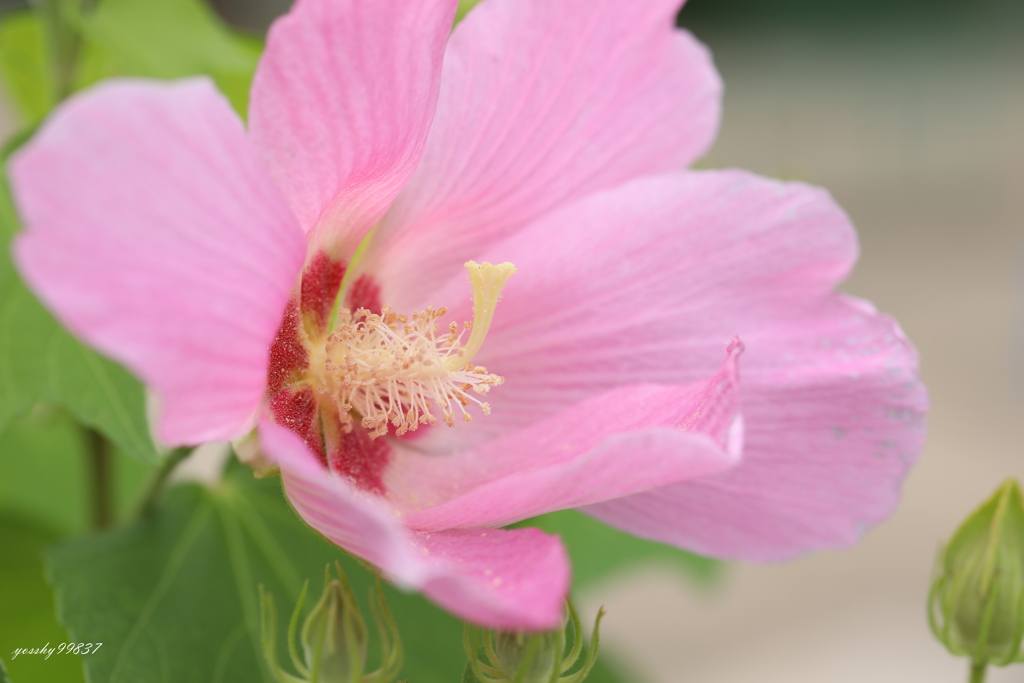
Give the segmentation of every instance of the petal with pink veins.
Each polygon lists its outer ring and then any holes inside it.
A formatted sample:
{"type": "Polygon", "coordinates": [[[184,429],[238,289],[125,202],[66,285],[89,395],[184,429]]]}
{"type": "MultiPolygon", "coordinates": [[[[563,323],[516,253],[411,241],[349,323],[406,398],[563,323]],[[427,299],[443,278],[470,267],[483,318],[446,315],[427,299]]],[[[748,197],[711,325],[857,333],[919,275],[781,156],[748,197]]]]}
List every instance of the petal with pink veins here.
{"type": "Polygon", "coordinates": [[[710,378],[690,386],[630,385],[593,396],[544,420],[473,449],[449,455],[423,455],[400,449],[387,483],[389,498],[408,511],[403,522],[414,529],[433,530],[471,526],[501,526],[551,511],[613,499],[685,480],[703,477],[729,469],[740,461],[742,440],[736,360],[742,347],[734,342],[720,371],[710,378]]]}
{"type": "Polygon", "coordinates": [[[481,625],[510,630],[550,629],[559,625],[569,584],[569,562],[560,540],[535,529],[505,530],[486,529],[450,530],[439,533],[419,533],[408,530],[380,498],[359,493],[342,478],[330,474],[294,433],[268,420],[260,423],[260,437],[265,454],[280,467],[288,499],[302,519],[332,542],[373,564],[401,585],[419,589],[444,608],[465,619],[481,625]]]}
{"type": "MultiPolygon", "coordinates": [[[[800,184],[771,181],[737,171],[677,174],[640,180],[587,199],[548,216],[493,247],[484,259],[515,262],[520,272],[509,281],[483,348],[474,361],[507,378],[489,397],[492,413],[471,431],[433,430],[416,441],[417,448],[438,453],[481,445],[539,421],[565,406],[633,382],[691,383],[712,368],[723,337],[736,334],[744,340],[744,463],[728,472],[590,507],[589,512],[630,532],[711,554],[748,559],[777,559],[811,549],[851,544],[861,529],[886,517],[897,503],[899,485],[921,447],[926,396],[917,373],[917,355],[892,320],[832,292],[857,259],[856,238],[848,219],[824,191],[800,184]]],[[[458,277],[436,295],[438,302],[467,302],[470,294],[458,277]]],[[[454,320],[468,318],[469,304],[451,306],[454,320]]]]}
{"type": "Polygon", "coordinates": [[[258,405],[265,386],[269,350],[305,252],[304,238],[289,208],[245,136],[241,121],[207,79],[193,79],[170,84],[123,80],[105,83],[66,102],[11,162],[12,189],[27,228],[15,243],[15,259],[26,281],[75,334],[126,365],[154,388],[162,406],[157,436],[167,444],[194,443],[239,437],[258,405]]]}
{"type": "Polygon", "coordinates": [[[440,102],[421,165],[377,232],[378,269],[386,300],[402,311],[421,303],[421,297],[459,271],[464,261],[480,254],[487,246],[563,204],[643,175],[682,169],[699,157],[713,141],[719,119],[721,84],[707,50],[688,33],[674,28],[680,0],[625,2],[618,0],[489,0],[475,8],[452,34],[445,57],[440,102]]]}
{"type": "Polygon", "coordinates": [[[254,79],[250,109],[251,134],[306,232],[317,227],[321,239],[342,241],[349,254],[394,199],[418,163],[434,113],[440,84],[441,62],[458,0],[298,0],[290,12],[273,25],[254,79]]]}

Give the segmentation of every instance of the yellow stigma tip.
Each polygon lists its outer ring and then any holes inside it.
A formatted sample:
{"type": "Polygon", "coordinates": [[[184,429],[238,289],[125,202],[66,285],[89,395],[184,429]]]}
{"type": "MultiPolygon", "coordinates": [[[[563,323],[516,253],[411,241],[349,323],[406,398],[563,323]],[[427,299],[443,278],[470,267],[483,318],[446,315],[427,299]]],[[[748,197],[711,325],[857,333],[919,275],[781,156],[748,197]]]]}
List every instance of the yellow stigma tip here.
{"type": "Polygon", "coordinates": [[[465,265],[471,284],[474,308],[474,318],[470,336],[464,348],[465,353],[461,358],[449,361],[453,368],[458,363],[470,363],[481,347],[489,329],[502,291],[508,280],[517,270],[513,264],[508,262],[496,265],[485,262],[468,261],[465,265]]]}

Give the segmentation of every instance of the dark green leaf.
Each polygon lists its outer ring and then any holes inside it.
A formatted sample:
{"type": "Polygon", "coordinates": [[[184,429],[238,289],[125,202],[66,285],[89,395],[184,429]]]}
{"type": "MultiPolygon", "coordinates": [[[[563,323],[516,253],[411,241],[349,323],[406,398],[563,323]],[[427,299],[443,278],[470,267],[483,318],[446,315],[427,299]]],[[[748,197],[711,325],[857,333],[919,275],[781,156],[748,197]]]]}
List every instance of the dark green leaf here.
{"type": "Polygon", "coordinates": [[[199,74],[210,74],[239,111],[244,113],[247,104],[249,85],[260,50],[260,42],[236,35],[224,26],[205,3],[198,0],[105,0],[83,21],[83,30],[89,43],[82,72],[82,80],[86,82],[114,74],[133,75],[167,79],[199,74]]]}
{"type": "MultiPolygon", "coordinates": [[[[0,430],[13,417],[26,411],[39,401],[67,407],[80,421],[101,431],[127,453],[143,462],[155,463],[159,458],[148,432],[143,386],[126,370],[84,346],[64,330],[21,283],[9,259],[4,238],[0,264],[0,430]]],[[[0,221],[5,227],[0,230],[0,235],[11,235],[12,212],[5,192],[0,187],[0,221]]]]}
{"type": "Polygon", "coordinates": [[[5,14],[0,19],[0,75],[19,113],[32,122],[40,118],[53,106],[54,88],[51,74],[47,67],[47,55],[43,28],[35,15],[28,11],[5,14]]]}
{"type": "MultiPolygon", "coordinates": [[[[81,660],[77,656],[54,652],[47,660],[44,655],[23,654],[13,657],[14,650],[21,648],[31,649],[46,646],[56,649],[69,638],[56,619],[53,595],[44,577],[41,553],[56,537],[52,532],[24,518],[7,514],[0,514],[0,587],[0,652],[4,656],[10,677],[20,683],[80,683],[83,679],[81,660]]],[[[0,682],[6,680],[0,674],[0,682]]]]}
{"type": "Polygon", "coordinates": [[[613,573],[640,562],[651,561],[667,562],[679,568],[694,579],[705,581],[717,576],[721,565],[718,561],[689,553],[654,542],[641,539],[617,530],[574,510],[550,513],[527,521],[515,526],[533,526],[561,535],[572,560],[574,585],[577,589],[613,573]]]}

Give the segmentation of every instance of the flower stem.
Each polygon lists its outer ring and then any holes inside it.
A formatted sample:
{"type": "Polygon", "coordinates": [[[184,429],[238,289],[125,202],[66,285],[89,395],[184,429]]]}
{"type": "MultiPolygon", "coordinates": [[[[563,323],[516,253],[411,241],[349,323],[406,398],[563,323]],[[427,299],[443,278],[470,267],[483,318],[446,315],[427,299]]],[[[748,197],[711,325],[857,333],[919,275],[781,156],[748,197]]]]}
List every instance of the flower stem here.
{"type": "Polygon", "coordinates": [[[91,500],[93,529],[101,530],[107,528],[113,523],[113,460],[111,452],[110,443],[103,434],[91,427],[83,427],[87,443],[87,455],[91,477],[92,500],[91,500]]]}
{"type": "Polygon", "coordinates": [[[165,458],[151,480],[142,499],[139,510],[139,516],[153,514],[165,488],[169,477],[176,467],[193,452],[194,447],[180,447],[170,452],[165,458]]]}
{"type": "Polygon", "coordinates": [[[986,679],[987,667],[987,662],[971,662],[969,683],[984,683],[986,679]]]}

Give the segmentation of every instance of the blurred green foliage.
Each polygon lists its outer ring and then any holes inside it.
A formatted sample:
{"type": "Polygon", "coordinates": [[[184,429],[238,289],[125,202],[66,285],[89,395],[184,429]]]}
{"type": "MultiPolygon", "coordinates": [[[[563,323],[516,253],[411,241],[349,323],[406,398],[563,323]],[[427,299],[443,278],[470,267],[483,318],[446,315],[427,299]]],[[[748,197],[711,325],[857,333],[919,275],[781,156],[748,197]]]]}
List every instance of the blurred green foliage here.
{"type": "MultiPolygon", "coordinates": [[[[81,89],[105,78],[127,76],[171,79],[203,74],[211,76],[243,117],[247,108],[249,87],[262,46],[260,40],[234,32],[223,24],[202,0],[104,0],[93,10],[84,11],[74,19],[81,38],[81,50],[74,82],[75,89],[81,89]]],[[[48,37],[39,17],[30,11],[19,11],[0,16],[0,75],[18,111],[30,122],[38,121],[55,104],[57,92],[53,69],[49,67],[48,37]]]]}
{"type": "Polygon", "coordinates": [[[584,588],[602,579],[642,562],[660,562],[676,568],[692,579],[702,583],[713,580],[720,575],[724,563],[630,535],[612,528],[578,511],[566,510],[523,521],[515,527],[538,527],[550,533],[561,535],[571,557],[573,569],[573,584],[576,589],[584,588]]]}
{"type": "Polygon", "coordinates": [[[44,577],[42,560],[40,554],[43,548],[55,540],[56,534],[42,526],[13,514],[0,513],[0,546],[3,556],[0,569],[0,651],[4,655],[11,679],[20,683],[80,683],[83,679],[80,659],[74,655],[53,653],[47,660],[43,655],[22,655],[12,659],[13,650],[20,648],[57,647],[68,640],[67,634],[56,620],[53,595],[44,577]]]}
{"type": "Polygon", "coordinates": [[[46,49],[43,29],[36,16],[28,12],[18,12],[0,18],[0,73],[13,103],[23,117],[30,121],[39,120],[53,105],[53,96],[50,75],[46,65],[46,49]]]}
{"type": "Polygon", "coordinates": [[[262,47],[259,41],[233,33],[219,20],[205,2],[192,0],[102,0],[95,11],[85,15],[81,26],[87,44],[81,81],[82,85],[113,75],[127,75],[169,79],[199,74],[209,74],[242,115],[247,108],[249,85],[262,47]]]}
{"type": "MultiPolygon", "coordinates": [[[[13,420],[0,435],[0,511],[14,511],[38,521],[62,537],[88,531],[90,502],[86,489],[86,444],[84,431],[67,412],[40,406],[26,416],[13,420]]],[[[138,492],[149,474],[149,468],[119,451],[114,454],[113,463],[116,519],[125,519],[136,509],[138,492]]]]}

